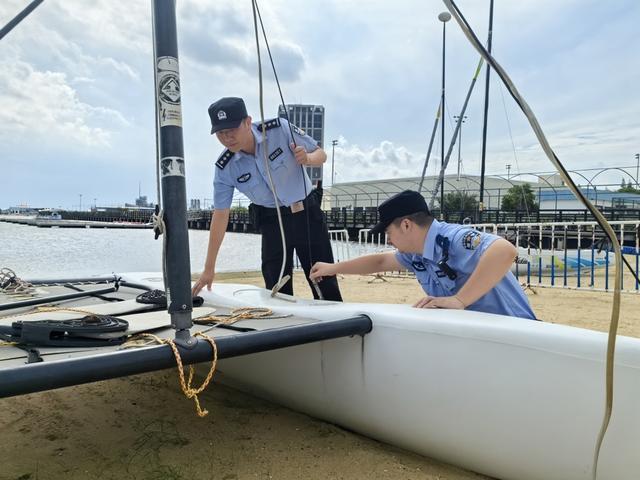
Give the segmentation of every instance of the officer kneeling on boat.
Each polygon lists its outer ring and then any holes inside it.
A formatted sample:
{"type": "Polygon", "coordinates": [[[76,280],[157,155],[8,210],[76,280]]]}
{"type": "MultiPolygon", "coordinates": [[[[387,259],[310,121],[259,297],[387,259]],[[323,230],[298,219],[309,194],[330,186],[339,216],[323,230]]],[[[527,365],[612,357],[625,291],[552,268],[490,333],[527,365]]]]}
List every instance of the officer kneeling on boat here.
{"type": "Polygon", "coordinates": [[[378,206],[379,222],[371,231],[372,235],[386,232],[389,241],[398,251],[364,256],[336,264],[317,262],[311,270],[311,279],[317,279],[342,274],[370,274],[387,271],[412,270],[427,295],[415,303],[413,307],[463,309],[534,319],[535,316],[523,291],[510,269],[518,250],[508,241],[498,236],[474,230],[466,226],[436,221],[431,214],[423,197],[418,192],[407,190],[393,196],[378,206]]]}
{"type": "MultiPolygon", "coordinates": [[[[205,286],[210,290],[214,278],[217,255],[227,228],[234,190],[237,189],[250,199],[249,213],[253,223],[262,235],[262,272],[266,288],[271,289],[279,280],[283,255],[282,239],[275,198],[277,194],[286,242],[286,263],[284,275],[292,276],[294,248],[307,277],[313,261],[334,262],[328,231],[320,205],[322,193],[319,188],[313,189],[309,178],[303,166],[320,166],[326,161],[326,154],[312,138],[283,118],[276,118],[265,122],[265,139],[260,123],[253,124],[242,98],[226,97],[214,102],[208,109],[212,127],[211,131],[226,149],[216,161],[214,181],[214,206],[207,255],[203,273],[192,289],[195,296],[205,286]],[[276,192],[270,186],[269,173],[276,192]]],[[[336,277],[330,277],[318,284],[325,300],[342,301],[336,277]]],[[[293,286],[291,279],[278,291],[293,295],[293,286]]],[[[309,282],[314,297],[319,298],[313,284],[309,282]]]]}

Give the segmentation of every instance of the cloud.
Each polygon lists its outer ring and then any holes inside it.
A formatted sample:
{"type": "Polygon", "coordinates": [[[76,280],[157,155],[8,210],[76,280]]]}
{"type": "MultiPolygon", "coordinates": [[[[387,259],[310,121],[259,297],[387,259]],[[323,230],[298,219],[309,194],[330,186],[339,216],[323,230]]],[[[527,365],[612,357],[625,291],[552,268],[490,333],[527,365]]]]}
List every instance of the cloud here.
{"type": "MultiPolygon", "coordinates": [[[[214,70],[218,73],[233,74],[238,71],[254,77],[257,71],[257,58],[252,16],[251,12],[241,8],[228,5],[204,5],[191,1],[181,8],[179,21],[180,27],[179,39],[182,55],[197,62],[202,69],[214,70]]],[[[300,79],[306,63],[302,47],[281,34],[281,29],[278,24],[269,26],[263,14],[268,41],[277,71],[279,80],[292,82],[300,79]]],[[[271,67],[262,32],[259,31],[260,37],[263,74],[266,78],[272,78],[271,67]]]]}
{"type": "Polygon", "coordinates": [[[11,143],[28,139],[31,143],[35,140],[54,140],[58,142],[73,142],[85,146],[110,146],[111,131],[104,125],[114,124],[122,126],[128,123],[119,112],[103,107],[95,107],[83,102],[79,99],[76,91],[70,86],[64,73],[36,70],[26,62],[12,60],[0,62],[0,103],[3,107],[0,111],[0,136],[3,142],[11,143]]]}
{"type": "MultiPolygon", "coordinates": [[[[335,152],[336,183],[374,179],[393,178],[419,175],[421,171],[423,160],[403,146],[395,146],[392,142],[385,140],[375,147],[368,149],[362,148],[357,145],[351,145],[344,137],[340,137],[335,152]]],[[[324,169],[330,168],[330,164],[326,163],[324,169]]]]}

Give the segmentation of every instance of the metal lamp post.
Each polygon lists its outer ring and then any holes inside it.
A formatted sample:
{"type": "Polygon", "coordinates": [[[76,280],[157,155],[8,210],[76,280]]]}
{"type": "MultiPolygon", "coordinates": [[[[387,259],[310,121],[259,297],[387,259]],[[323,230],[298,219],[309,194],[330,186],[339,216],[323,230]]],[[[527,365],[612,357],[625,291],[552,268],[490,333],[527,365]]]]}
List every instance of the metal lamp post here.
{"type": "MultiPolygon", "coordinates": [[[[441,168],[444,164],[444,154],[445,124],[444,120],[445,116],[445,62],[446,40],[446,23],[452,18],[449,12],[443,12],[438,15],[438,19],[442,22],[443,26],[442,37],[442,76],[441,99],[442,116],[441,129],[441,168]]],[[[440,191],[440,218],[444,220],[444,175],[441,180],[440,191]]]]}
{"type": "Polygon", "coordinates": [[[456,121],[457,122],[462,122],[460,123],[460,127],[458,130],[459,134],[458,143],[458,159],[457,178],[458,182],[460,180],[461,162],[461,141],[462,129],[462,125],[468,117],[466,115],[462,115],[462,120],[459,115],[454,115],[453,117],[456,121]]]}
{"type": "Polygon", "coordinates": [[[335,174],[334,167],[334,166],[335,146],[338,144],[338,140],[332,140],[332,154],[331,173],[331,185],[333,188],[334,182],[334,172],[335,174]]]}

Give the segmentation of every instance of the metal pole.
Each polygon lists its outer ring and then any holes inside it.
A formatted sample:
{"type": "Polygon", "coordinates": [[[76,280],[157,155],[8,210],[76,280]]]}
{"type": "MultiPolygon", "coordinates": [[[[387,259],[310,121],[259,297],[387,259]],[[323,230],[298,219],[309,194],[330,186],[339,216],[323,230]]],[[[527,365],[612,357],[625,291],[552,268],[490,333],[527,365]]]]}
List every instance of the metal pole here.
{"type": "Polygon", "coordinates": [[[183,346],[193,346],[196,342],[190,335],[192,306],[190,262],[186,207],[187,207],[181,107],[181,89],[180,85],[175,11],[175,0],[153,0],[152,7],[156,85],[155,91],[159,129],[160,169],[164,210],[166,256],[164,260],[166,269],[165,287],[172,326],[176,331],[176,341],[183,346]]]}
{"type": "Polygon", "coordinates": [[[331,185],[333,188],[334,182],[334,173],[335,175],[334,166],[335,147],[338,143],[338,141],[337,140],[332,140],[332,160],[331,181],[331,185]]]}
{"type": "MultiPolygon", "coordinates": [[[[487,63],[486,71],[485,94],[483,125],[483,135],[482,146],[481,167],[480,190],[479,206],[480,214],[482,219],[482,212],[484,209],[484,181],[486,165],[486,148],[487,126],[488,112],[490,77],[490,65],[487,63]]],[[[494,0],[490,0],[490,12],[488,36],[487,47],[489,53],[491,53],[492,39],[493,13],[494,0]]]]}
{"type": "Polygon", "coordinates": [[[637,162],[636,173],[636,189],[640,188],[639,186],[639,182],[640,174],[639,176],[640,170],[640,153],[636,153],[635,156],[637,162]]]}
{"type": "MultiPolygon", "coordinates": [[[[462,128],[462,124],[460,124],[460,126],[458,130],[459,133],[458,138],[458,159],[457,178],[458,182],[460,180],[461,160],[461,142],[462,128]]],[[[463,115],[461,120],[460,121],[461,117],[458,115],[454,115],[453,119],[455,119],[457,123],[461,121],[464,124],[467,117],[468,116],[464,115],[463,115]]]]}
{"type": "Polygon", "coordinates": [[[436,133],[437,133],[437,129],[440,117],[440,110],[441,106],[439,104],[433,128],[427,152],[424,163],[420,182],[419,183],[418,192],[421,193],[423,186],[424,180],[430,157],[436,133]]]}
{"type": "Polygon", "coordinates": [[[36,8],[45,0],[34,0],[26,7],[15,17],[0,30],[0,40],[10,32],[14,28],[36,8]]]}
{"type": "MultiPolygon", "coordinates": [[[[445,127],[445,113],[446,109],[445,104],[445,57],[446,45],[445,41],[446,37],[446,22],[451,19],[451,15],[447,12],[443,12],[438,15],[438,19],[442,22],[443,26],[442,37],[442,76],[441,99],[442,114],[441,131],[441,168],[444,168],[444,149],[445,127]]],[[[444,176],[441,177],[440,194],[440,216],[441,220],[444,219],[444,176]]]]}

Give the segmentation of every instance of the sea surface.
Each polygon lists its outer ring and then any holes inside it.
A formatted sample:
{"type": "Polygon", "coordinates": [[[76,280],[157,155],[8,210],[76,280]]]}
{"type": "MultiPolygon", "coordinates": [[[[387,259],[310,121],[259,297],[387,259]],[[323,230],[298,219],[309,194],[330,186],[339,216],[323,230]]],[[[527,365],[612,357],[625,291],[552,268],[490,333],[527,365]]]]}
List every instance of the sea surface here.
{"type": "MultiPolygon", "coordinates": [[[[152,229],[128,229],[44,228],[0,222],[0,268],[7,267],[15,271],[19,277],[28,279],[110,274],[139,271],[161,272],[162,237],[155,241],[152,229]]],[[[260,258],[261,244],[260,235],[228,232],[225,238],[218,256],[217,271],[260,270],[260,258]]],[[[189,230],[189,247],[192,273],[202,271],[205,260],[209,231],[189,230]]]]}

